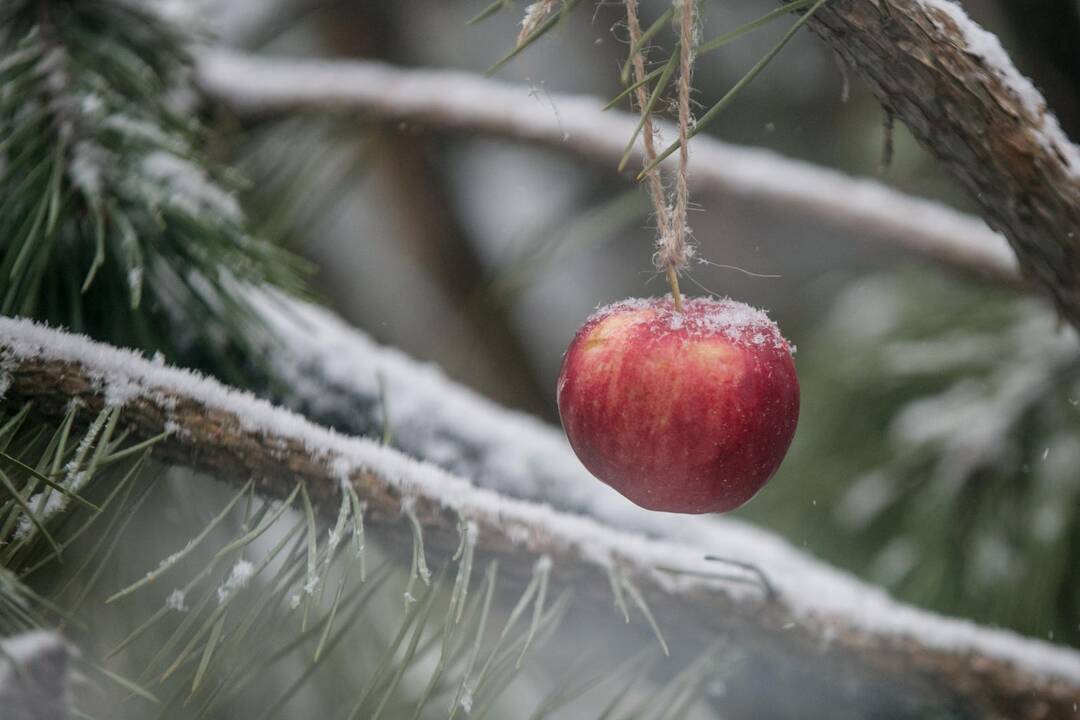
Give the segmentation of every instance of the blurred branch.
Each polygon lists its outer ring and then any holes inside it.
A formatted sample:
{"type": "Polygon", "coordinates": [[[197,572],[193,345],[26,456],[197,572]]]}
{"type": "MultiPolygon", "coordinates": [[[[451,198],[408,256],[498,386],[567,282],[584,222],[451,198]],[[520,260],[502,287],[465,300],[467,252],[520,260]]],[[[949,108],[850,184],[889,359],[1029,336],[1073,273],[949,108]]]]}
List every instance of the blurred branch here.
{"type": "Polygon", "coordinates": [[[469,240],[452,203],[446,194],[444,182],[421,137],[405,137],[387,132],[385,140],[389,147],[379,168],[402,201],[399,206],[407,209],[399,218],[404,247],[442,291],[448,301],[461,315],[472,337],[466,353],[470,363],[484,368],[483,376],[472,379],[492,397],[530,413],[554,418],[550,392],[535,376],[532,358],[517,334],[508,307],[490,294],[490,279],[477,250],[469,240]]]}
{"type": "MultiPolygon", "coordinates": [[[[373,167],[397,201],[386,204],[385,212],[394,216],[402,247],[438,289],[444,299],[461,320],[461,326],[452,330],[456,337],[455,350],[435,359],[445,368],[458,373],[489,396],[521,410],[552,419],[556,410],[550,392],[534,372],[535,366],[516,329],[510,308],[491,295],[489,274],[480,253],[461,222],[457,209],[449,195],[445,173],[441,172],[431,137],[388,129],[378,134],[380,160],[373,167]]],[[[369,3],[340,3],[322,17],[319,27],[334,55],[346,57],[386,56],[399,41],[397,20],[387,7],[369,3]]],[[[433,342],[442,345],[437,335],[433,342]]]]}
{"type": "Polygon", "coordinates": [[[4,717],[16,720],[63,720],[68,717],[68,694],[72,677],[70,652],[62,637],[57,632],[31,631],[0,640],[0,705],[4,710],[4,717]]]}
{"type": "MultiPolygon", "coordinates": [[[[459,541],[456,525],[460,516],[477,524],[480,552],[503,557],[507,573],[526,583],[536,553],[552,558],[552,581],[576,587],[585,600],[611,602],[605,568],[631,578],[657,608],[658,617],[728,633],[736,643],[778,654],[815,668],[823,681],[873,676],[918,693],[944,693],[976,716],[1018,718],[1069,718],[1080,689],[1080,657],[1073,651],[943,619],[898,605],[890,605],[892,615],[871,623],[863,616],[881,601],[875,592],[818,565],[787,566],[787,572],[800,574],[799,587],[834,590],[840,585],[866,594],[849,614],[814,610],[813,601],[784,590],[770,599],[692,575],[703,568],[705,551],[669,540],[627,532],[538,504],[506,498],[368,441],[333,434],[290,413],[186,372],[156,365],[133,354],[22,321],[0,318],[0,348],[7,402],[33,402],[35,414],[59,420],[75,400],[93,412],[122,399],[121,423],[134,441],[172,431],[153,451],[161,461],[210,472],[224,482],[242,483],[252,478],[261,494],[285,498],[301,480],[325,517],[336,515],[344,482],[349,481],[367,503],[367,523],[398,540],[409,536],[401,516],[403,495],[422,526],[427,547],[450,554],[459,541]],[[660,558],[684,575],[675,580],[656,571],[660,558]],[[914,623],[925,623],[927,630],[913,632],[914,623]]],[[[761,555],[772,558],[783,573],[785,560],[774,547],[761,555]]]]}
{"type": "Polygon", "coordinates": [[[956,3],[940,0],[832,0],[808,24],[867,82],[871,89],[972,194],[990,225],[1003,232],[1016,253],[1024,275],[1038,282],[1073,326],[1080,327],[1080,150],[1068,140],[1036,88],[1015,69],[996,37],[974,24],[956,3]]]}
{"type": "MultiPolygon", "coordinates": [[[[540,144],[615,167],[639,119],[621,111],[603,111],[604,100],[588,96],[536,95],[536,90],[454,71],[407,70],[372,61],[270,59],[205,48],[197,53],[197,83],[205,93],[243,113],[270,114],[306,109],[371,113],[379,119],[406,121],[450,131],[505,136],[540,144]]],[[[733,146],[705,136],[693,140],[692,189],[773,204],[861,237],[900,247],[968,274],[1016,287],[1022,286],[1014,258],[1002,240],[979,220],[930,201],[911,197],[872,180],[853,178],[837,171],[786,158],[766,150],[733,146]]],[[[661,123],[661,131],[673,138],[673,128],[661,123]]]]}

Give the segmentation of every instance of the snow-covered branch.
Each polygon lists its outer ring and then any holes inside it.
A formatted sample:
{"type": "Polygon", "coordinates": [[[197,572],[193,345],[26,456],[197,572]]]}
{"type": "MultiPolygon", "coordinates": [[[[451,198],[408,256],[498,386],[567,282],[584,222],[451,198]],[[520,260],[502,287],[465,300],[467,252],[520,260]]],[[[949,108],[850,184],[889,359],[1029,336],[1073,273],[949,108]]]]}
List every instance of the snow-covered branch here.
{"type": "Polygon", "coordinates": [[[1004,233],[1017,255],[1024,274],[1040,284],[1074,326],[1080,327],[1080,150],[1065,135],[1039,92],[1014,66],[996,37],[973,23],[953,0],[834,0],[822,6],[809,24],[869,85],[881,102],[909,126],[915,135],[969,189],[991,226],[1004,233]]]}
{"type": "MultiPolygon", "coordinates": [[[[533,88],[487,79],[468,73],[438,70],[408,70],[373,61],[303,60],[251,56],[220,49],[202,49],[197,52],[197,84],[207,94],[241,112],[257,114],[309,109],[368,113],[378,119],[406,121],[446,131],[507,136],[595,160],[615,168],[637,123],[637,117],[617,110],[603,111],[604,101],[595,97],[539,93],[533,88]]],[[[1005,241],[980,220],[933,202],[905,195],[873,180],[858,178],[761,149],[731,145],[703,135],[692,141],[691,185],[695,191],[773,204],[866,239],[897,246],[968,273],[1013,285],[1021,283],[1014,258],[1005,241]]],[[[668,137],[674,137],[674,128],[662,123],[659,130],[668,137]]]]}
{"type": "MultiPolygon", "coordinates": [[[[454,529],[458,516],[474,521],[480,530],[478,551],[508,557],[507,568],[527,572],[535,553],[551,557],[553,582],[572,583],[587,597],[609,602],[607,573],[612,567],[636,581],[661,618],[726,631],[739,643],[781,654],[820,671],[822,678],[875,675],[919,692],[945,693],[981,716],[1066,718],[1080,691],[1080,653],[897,604],[886,595],[795,550],[771,534],[729,519],[672,516],[639,510],[576,470],[534,494],[561,495],[583,512],[566,512],[540,502],[513,498],[364,438],[344,437],[285,410],[192,373],[144,360],[140,356],[20,320],[0,318],[0,380],[5,402],[34,401],[35,412],[59,419],[74,397],[93,410],[109,404],[123,407],[121,422],[137,437],[149,437],[171,428],[172,436],[155,447],[161,460],[211,472],[226,482],[253,479],[264,494],[281,497],[302,480],[324,513],[335,514],[342,482],[351,482],[367,501],[369,523],[387,536],[409,537],[401,512],[401,499],[410,498],[430,549],[451,550],[459,540],[454,529]],[[710,578],[718,569],[703,557],[716,551],[764,569],[776,587],[776,597],[768,600],[745,584],[732,584],[710,578]]],[[[450,408],[473,402],[473,423],[502,422],[517,440],[502,456],[509,476],[515,473],[514,463],[536,461],[541,448],[557,471],[571,463],[568,449],[555,443],[555,432],[529,419],[488,407],[428,369],[421,369],[392,351],[377,351],[379,362],[392,367],[399,379],[412,375],[427,394],[444,392],[450,408]]],[[[324,333],[334,326],[331,318],[313,307],[305,320],[321,321],[324,333]]],[[[337,352],[350,344],[346,338],[324,350],[337,352]]]]}

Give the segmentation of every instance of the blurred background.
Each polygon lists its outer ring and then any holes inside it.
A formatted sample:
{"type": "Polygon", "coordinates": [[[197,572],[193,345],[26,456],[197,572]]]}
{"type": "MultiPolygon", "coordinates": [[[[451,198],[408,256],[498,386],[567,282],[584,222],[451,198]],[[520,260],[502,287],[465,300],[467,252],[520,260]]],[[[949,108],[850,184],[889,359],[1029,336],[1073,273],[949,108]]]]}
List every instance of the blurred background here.
{"type": "MultiPolygon", "coordinates": [[[[690,294],[713,292],[766,308],[797,348],[804,404],[795,445],[776,479],[738,515],[783,532],[791,541],[925,606],[1079,645],[1080,472],[1076,340],[1041,302],[960,277],[889,247],[807,222],[781,207],[698,193],[690,220],[703,259],[778,278],[761,278],[699,263],[683,287],[690,294]]],[[[218,108],[214,127],[225,131],[219,154],[252,177],[245,204],[266,234],[314,262],[322,300],[375,338],[442,367],[448,375],[499,402],[557,423],[553,390],[563,351],[578,326],[596,306],[626,297],[663,294],[668,288],[650,265],[655,235],[646,196],[627,171],[507,140],[439,133],[371,118],[314,116],[247,124],[218,108]]],[[[971,212],[975,206],[899,123],[894,130],[892,161],[883,167],[885,112],[819,39],[804,31],[707,130],[728,142],[763,147],[855,175],[874,177],[901,190],[971,212]]],[[[455,68],[482,74],[514,45],[522,7],[507,9],[476,25],[465,24],[486,2],[322,2],[277,0],[211,4],[209,24],[227,45],[282,56],[376,58],[404,67],[455,68]]],[[[619,67],[627,52],[621,5],[586,4],[498,72],[496,78],[531,86],[537,104],[556,114],[548,93],[619,94],[619,67]]],[[[1080,135],[1079,9],[1076,2],[1019,3],[965,0],[965,11],[1000,38],[1021,70],[1034,79],[1072,137],[1080,135]]],[[[707,108],[771,47],[788,25],[779,20],[700,60],[695,71],[696,99],[707,108]]],[[[717,36],[765,12],[759,1],[704,4],[704,38],[717,36]]],[[[646,0],[640,12],[646,28],[668,5],[646,0]]],[[[673,37],[660,33],[653,57],[664,59],[673,37]]]]}
{"type": "MultiPolygon", "coordinates": [[[[113,154],[100,175],[123,180],[106,189],[110,217],[130,217],[151,260],[128,271],[123,224],[109,223],[111,256],[89,291],[80,286],[92,259],[96,191],[56,146],[48,74],[33,64],[19,87],[43,112],[20,112],[14,91],[0,91],[0,149],[14,132],[33,132],[75,201],[62,207],[63,251],[40,251],[47,292],[24,284],[28,303],[5,314],[24,314],[210,372],[345,432],[373,436],[435,463],[441,442],[447,468],[490,486],[518,471],[463,429],[394,426],[395,399],[378,378],[317,377],[319,349],[293,346],[279,357],[244,336],[252,317],[219,300],[240,296],[227,273],[254,265],[249,281],[290,288],[289,264],[250,239],[273,240],[311,263],[313,296],[373,339],[431,364],[489,399],[556,425],[555,382],[564,349],[581,323],[599,304],[668,292],[651,263],[655,233],[648,199],[631,171],[506,139],[438,131],[358,113],[301,112],[243,116],[184,87],[181,122],[157,91],[171,88],[193,26],[201,42],[272,57],[377,59],[402,68],[458,69],[480,75],[513,48],[525,3],[513,3],[478,24],[468,24],[488,0],[201,0],[154,3],[180,18],[181,33],[150,31],[108,2],[64,3],[78,79],[71,90],[86,130],[113,154]],[[168,205],[170,191],[190,201],[174,178],[138,176],[161,150],[198,171],[206,158],[239,172],[194,173],[213,200],[237,186],[250,228],[210,202],[189,210],[168,205]],[[157,123],[147,138],[144,124],[110,127],[111,112],[157,123]],[[153,67],[132,82],[131,52],[153,67]],[[109,113],[90,102],[101,76],[109,113]],[[129,302],[146,265],[143,306],[129,302]]],[[[687,294],[724,294],[767,310],[797,348],[803,411],[794,444],[777,477],[736,516],[778,532],[795,545],[923,607],[1080,648],[1080,343],[1045,302],[980,281],[769,203],[698,192],[690,218],[701,258],[682,285],[687,294]]],[[[40,537],[17,531],[18,507],[8,509],[6,567],[73,618],[67,631],[92,659],[163,694],[159,717],[361,717],[378,703],[388,717],[444,717],[446,704],[418,705],[445,634],[425,630],[416,608],[443,618],[448,593],[419,591],[409,568],[410,531],[368,538],[369,585],[348,574],[355,565],[299,505],[290,512],[246,489],[179,468],[126,466],[118,460],[89,491],[93,499],[120,498],[81,543],[77,509],[55,523],[74,560],[55,564],[40,537]],[[176,574],[143,588],[143,572],[180,551],[176,574]],[[249,586],[232,575],[247,555],[267,571],[249,586]],[[346,636],[352,634],[319,674],[319,648],[346,636]],[[407,630],[421,649],[395,665],[407,630]],[[109,594],[134,583],[139,588],[107,605],[109,594]],[[403,614],[402,591],[421,598],[403,614]],[[266,534],[236,546],[256,526],[266,534]]],[[[583,693],[585,702],[562,717],[598,717],[614,691],[629,717],[967,718],[978,710],[862,677],[833,684],[772,648],[728,646],[710,655],[693,623],[665,624],[676,662],[661,665],[647,623],[614,617],[605,595],[604,608],[550,602],[537,616],[538,642],[557,631],[575,642],[550,642],[512,685],[525,628],[490,650],[499,676],[476,700],[491,716],[512,718],[583,693]],[[594,660],[608,672],[603,698],[576,687],[594,660]]],[[[892,161],[885,163],[887,113],[817,37],[803,31],[706,131],[727,142],[765,148],[973,213],[975,205],[899,124],[892,133],[892,161]]],[[[537,110],[558,117],[560,94],[615,97],[627,47],[621,2],[579,3],[567,19],[497,72],[496,79],[529,88],[537,110]]],[[[1073,0],[963,0],[964,10],[1000,37],[1016,64],[1038,84],[1072,138],[1080,136],[1080,4],[1073,0]]],[[[792,20],[786,16],[701,59],[695,71],[696,100],[708,108],[772,47],[792,20]]],[[[523,582],[501,584],[485,625],[483,560],[477,560],[465,634],[450,639],[457,674],[474,634],[511,616],[523,582]]],[[[59,429],[4,409],[0,434],[27,462],[69,467],[51,440],[59,429]]],[[[1,226],[32,229],[43,196],[0,165],[1,226]]],[[[776,7],[765,0],[702,2],[704,38],[719,36],[776,7]]],[[[146,717],[130,689],[107,676],[109,692],[85,691],[98,717],[146,717]]],[[[0,24],[5,52],[43,52],[35,32],[10,33],[0,24]]],[[[9,13],[29,29],[41,20],[37,0],[17,0],[9,13]]],[[[671,6],[663,0],[641,0],[642,25],[648,26],[671,6]]],[[[674,41],[667,29],[654,39],[654,58],[663,60],[674,41]]],[[[455,685],[443,680],[434,691],[456,708],[455,685]]],[[[521,470],[542,492],[545,467],[521,470]]],[[[107,458],[122,442],[102,436],[107,458]]]]}

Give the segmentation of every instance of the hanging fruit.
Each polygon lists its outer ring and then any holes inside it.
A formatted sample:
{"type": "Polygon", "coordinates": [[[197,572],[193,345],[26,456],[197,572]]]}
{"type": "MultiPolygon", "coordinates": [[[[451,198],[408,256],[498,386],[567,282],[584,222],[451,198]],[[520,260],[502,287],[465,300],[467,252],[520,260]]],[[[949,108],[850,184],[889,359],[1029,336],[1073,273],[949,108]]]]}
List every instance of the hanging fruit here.
{"type": "Polygon", "coordinates": [[[799,410],[799,388],[790,345],[764,312],[730,299],[695,298],[684,300],[678,313],[670,296],[662,299],[628,300],[600,309],[581,327],[568,348],[558,380],[557,400],[562,423],[574,452],[590,472],[635,503],[647,509],[683,513],[730,512],[750,500],[777,471],[794,436],[799,410]]]}

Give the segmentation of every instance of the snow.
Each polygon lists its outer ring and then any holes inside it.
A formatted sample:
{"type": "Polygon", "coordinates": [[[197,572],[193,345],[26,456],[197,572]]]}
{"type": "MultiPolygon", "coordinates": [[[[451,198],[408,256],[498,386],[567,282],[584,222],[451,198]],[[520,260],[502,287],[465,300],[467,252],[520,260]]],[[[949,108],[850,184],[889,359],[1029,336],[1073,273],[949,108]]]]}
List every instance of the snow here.
{"type": "MultiPolygon", "coordinates": [[[[244,559],[240,559],[232,567],[229,575],[223,584],[218,588],[217,592],[219,603],[224,603],[237,591],[247,586],[248,582],[254,574],[255,569],[253,563],[244,559]]],[[[181,605],[184,599],[181,598],[181,605]]]]}
{"type": "MultiPolygon", "coordinates": [[[[616,164],[639,119],[628,113],[602,110],[607,101],[598,97],[549,93],[550,102],[558,109],[558,117],[532,97],[532,88],[482,78],[460,71],[403,69],[380,63],[253,57],[218,49],[201,48],[197,51],[196,80],[201,89],[241,110],[253,111],[300,106],[355,109],[370,108],[387,117],[535,141],[616,164]]],[[[690,183],[692,192],[707,190],[722,196],[762,200],[772,207],[791,208],[869,239],[880,239],[935,258],[981,266],[1003,274],[1016,276],[1016,259],[1004,239],[981,221],[935,202],[907,196],[875,180],[859,178],[762,149],[732,145],[708,136],[694,137],[690,183]]],[[[658,121],[660,136],[675,137],[673,125],[658,121]]],[[[674,168],[678,159],[673,155],[664,165],[674,168]]]]}
{"type": "Polygon", "coordinates": [[[553,0],[540,0],[530,4],[525,8],[525,12],[521,21],[522,34],[526,36],[537,28],[542,21],[546,18],[555,4],[553,0]]]}
{"type": "Polygon", "coordinates": [[[68,58],[66,51],[62,46],[56,45],[49,50],[41,59],[37,67],[37,71],[44,79],[46,88],[56,95],[66,90],[69,84],[69,78],[67,70],[68,58]]]}
{"type": "MultiPolygon", "coordinates": [[[[28,501],[29,506],[35,511],[35,515],[43,522],[67,506],[67,496],[55,490],[50,489],[44,505],[39,508],[45,493],[38,493],[31,496],[28,501]]],[[[21,540],[29,536],[35,527],[29,515],[21,514],[13,536],[15,540],[21,540]]]]}
{"type": "Polygon", "coordinates": [[[240,222],[243,215],[236,198],[223,190],[208,177],[204,170],[193,163],[172,153],[160,150],[148,153],[142,160],[139,169],[142,179],[141,187],[131,187],[131,191],[140,192],[153,204],[168,204],[196,216],[208,211],[235,222],[240,222]]]}
{"type": "Polygon", "coordinates": [[[69,680],[71,653],[62,636],[56,631],[32,630],[0,639],[0,707],[4,718],[42,718],[65,717],[67,713],[67,685],[69,680]]]}
{"type": "Polygon", "coordinates": [[[934,9],[946,16],[959,30],[965,42],[967,52],[980,58],[992,72],[1000,78],[1008,90],[1030,115],[1042,124],[1036,128],[1044,148],[1061,155],[1072,178],[1080,180],[1080,148],[1071,142],[1062,129],[1056,117],[1048,111],[1046,101],[1029,79],[1019,72],[1004,49],[998,37],[982,28],[968,17],[961,6],[950,0],[920,0],[925,7],[934,9]]]}
{"type": "Polygon", "coordinates": [[[743,345],[762,345],[769,339],[774,349],[785,350],[789,348],[778,327],[764,311],[728,298],[696,297],[684,299],[682,314],[675,311],[673,301],[670,294],[662,298],[633,298],[620,301],[598,308],[586,321],[587,326],[615,314],[648,311],[640,314],[633,324],[646,323],[654,333],[661,333],[667,330],[680,331],[690,338],[723,336],[733,343],[743,345]]]}
{"type": "Polygon", "coordinates": [[[542,536],[559,551],[573,553],[603,569],[616,562],[625,573],[648,573],[672,594],[706,585],[724,593],[751,592],[716,580],[653,570],[659,565],[707,575],[716,571],[704,554],[717,553],[764,568],[797,621],[814,627],[819,620],[837,619],[850,628],[900,640],[913,637],[920,644],[959,654],[976,652],[1012,663],[1029,673],[1080,684],[1080,653],[1002,630],[980,628],[968,621],[945,618],[895,602],[887,594],[798,551],[769,532],[729,518],[675,516],[641,510],[589,476],[576,461],[559,431],[530,417],[508,411],[448,381],[433,367],[421,365],[392,349],[381,348],[322,309],[294,302],[285,314],[278,299],[262,296],[268,316],[279,324],[289,349],[274,359],[296,372],[310,372],[312,364],[344,387],[374,389],[376,370],[382,371],[395,412],[396,434],[410,423],[414,428],[453,427],[483,448],[494,475],[481,473],[468,479],[368,439],[343,436],[249,394],[230,389],[190,371],[155,364],[130,351],[114,348],[21,319],[0,318],[0,361],[15,362],[45,358],[80,364],[103,387],[137,385],[150,400],[174,392],[235,416],[243,429],[293,439],[337,473],[368,469],[407,496],[423,496],[468,520],[501,528],[508,537],[522,543],[542,536]]]}
{"type": "Polygon", "coordinates": [[[101,197],[103,184],[102,180],[103,170],[109,155],[101,146],[91,140],[81,139],[74,144],[71,161],[68,167],[68,173],[74,186],[78,188],[87,196],[95,200],[101,197]]]}
{"type": "MultiPolygon", "coordinates": [[[[41,630],[35,630],[1,639],[0,644],[0,657],[13,663],[17,666],[23,666],[28,664],[36,657],[51,654],[63,647],[64,641],[57,633],[41,630]]],[[[4,665],[5,675],[9,666],[4,665]]]]}
{"type": "MultiPolygon", "coordinates": [[[[937,446],[941,458],[935,472],[941,482],[950,485],[964,481],[978,468],[992,466],[1016,451],[1015,442],[1009,438],[1020,419],[1040,403],[1058,376],[1074,363],[1078,345],[1074,331],[1056,332],[1057,317],[1034,303],[1022,308],[1015,322],[1000,329],[996,336],[957,333],[948,342],[900,344],[900,367],[891,369],[907,372],[912,370],[948,372],[967,367],[981,368],[992,362],[992,370],[984,377],[964,376],[939,393],[913,399],[897,413],[890,428],[890,439],[898,454],[917,453],[923,445],[937,446]]],[[[885,356],[896,355],[892,347],[885,347],[885,356]]],[[[1051,454],[1046,450],[1044,460],[1051,454]]]]}
{"type": "Polygon", "coordinates": [[[101,128],[125,135],[133,140],[146,142],[158,146],[168,147],[177,153],[185,150],[183,141],[166,132],[160,125],[122,113],[112,113],[102,121],[101,128]]]}
{"type": "Polygon", "coordinates": [[[166,597],[165,608],[178,612],[185,612],[189,609],[186,605],[186,595],[184,591],[180,589],[175,589],[166,597]]]}

